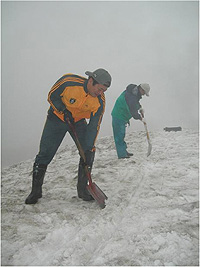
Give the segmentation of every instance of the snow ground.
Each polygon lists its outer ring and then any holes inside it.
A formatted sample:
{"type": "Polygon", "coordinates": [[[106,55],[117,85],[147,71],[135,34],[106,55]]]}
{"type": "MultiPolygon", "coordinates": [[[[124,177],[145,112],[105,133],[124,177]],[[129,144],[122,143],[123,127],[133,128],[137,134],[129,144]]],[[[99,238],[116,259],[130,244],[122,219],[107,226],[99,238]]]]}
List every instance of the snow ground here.
{"type": "Polygon", "coordinates": [[[2,232],[1,236],[2,260],[1,265],[18,266],[60,266],[97,265],[106,266],[199,266],[199,193],[198,176],[199,172],[198,143],[198,132],[185,129],[181,132],[149,132],[153,147],[152,153],[147,159],[147,140],[144,132],[127,133],[128,152],[133,152],[134,156],[129,159],[118,160],[112,136],[100,138],[97,143],[97,149],[95,161],[92,173],[92,178],[108,197],[106,209],[100,209],[96,202],[84,202],[76,197],[77,167],[79,159],[77,150],[74,145],[68,146],[58,153],[48,168],[43,187],[43,198],[35,205],[25,205],[24,200],[30,192],[31,184],[31,175],[33,159],[2,169],[2,176],[1,192],[2,200],[1,206],[2,232]]]}

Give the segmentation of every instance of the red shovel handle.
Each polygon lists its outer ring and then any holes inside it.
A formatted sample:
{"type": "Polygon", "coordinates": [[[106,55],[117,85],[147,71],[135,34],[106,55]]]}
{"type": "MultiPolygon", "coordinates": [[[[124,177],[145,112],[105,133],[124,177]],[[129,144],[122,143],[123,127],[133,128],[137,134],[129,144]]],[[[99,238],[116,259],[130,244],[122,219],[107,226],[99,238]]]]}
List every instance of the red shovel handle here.
{"type": "Polygon", "coordinates": [[[86,159],[85,154],[82,148],[77,135],[75,128],[71,122],[70,122],[69,118],[67,118],[67,122],[68,122],[70,128],[74,135],[76,145],[78,149],[80,155],[83,159],[85,164],[84,163],[85,172],[87,176],[89,184],[88,183],[87,188],[89,192],[92,196],[98,203],[101,208],[105,208],[105,201],[107,198],[107,197],[104,193],[96,184],[92,182],[91,174],[88,166],[86,163],[86,159]]]}
{"type": "Polygon", "coordinates": [[[86,163],[86,159],[85,155],[84,150],[83,150],[78,138],[75,128],[71,122],[70,121],[68,117],[67,120],[67,121],[73,133],[75,138],[75,142],[79,152],[80,156],[82,157],[85,164],[85,166],[84,166],[87,177],[90,185],[92,184],[92,181],[90,172],[87,164],[86,163]]]}

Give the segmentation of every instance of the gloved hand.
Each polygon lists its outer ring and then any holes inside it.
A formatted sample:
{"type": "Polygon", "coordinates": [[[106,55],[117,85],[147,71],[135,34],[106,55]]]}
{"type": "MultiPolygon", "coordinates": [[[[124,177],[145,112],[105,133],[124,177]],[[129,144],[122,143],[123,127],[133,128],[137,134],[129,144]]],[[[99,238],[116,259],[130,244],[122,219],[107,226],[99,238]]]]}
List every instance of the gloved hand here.
{"type": "Polygon", "coordinates": [[[141,108],[139,110],[140,115],[141,113],[142,118],[144,118],[144,110],[145,109],[141,108]]]}
{"type": "Polygon", "coordinates": [[[141,120],[145,125],[146,123],[146,122],[145,118],[142,118],[141,120]]]}
{"type": "Polygon", "coordinates": [[[64,121],[67,122],[67,118],[69,118],[70,121],[73,125],[74,123],[74,118],[72,117],[72,113],[68,110],[66,109],[63,111],[64,115],[64,121]]]}
{"type": "Polygon", "coordinates": [[[91,167],[94,160],[95,151],[87,150],[85,152],[86,163],[85,161],[86,165],[87,165],[91,167]]]}

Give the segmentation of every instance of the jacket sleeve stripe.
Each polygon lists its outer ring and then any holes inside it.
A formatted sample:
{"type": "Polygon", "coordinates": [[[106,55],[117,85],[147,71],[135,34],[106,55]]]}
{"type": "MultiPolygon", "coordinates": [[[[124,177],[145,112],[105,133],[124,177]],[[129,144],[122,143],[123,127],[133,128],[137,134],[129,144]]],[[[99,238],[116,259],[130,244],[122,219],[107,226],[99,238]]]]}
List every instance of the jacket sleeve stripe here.
{"type": "Polygon", "coordinates": [[[102,103],[103,107],[102,105],[102,111],[100,116],[99,117],[98,123],[97,126],[97,131],[96,136],[94,141],[94,145],[95,145],[99,132],[100,128],[101,120],[102,122],[103,115],[105,111],[105,96],[103,93],[101,96],[102,103]]]}
{"type": "Polygon", "coordinates": [[[83,85],[84,81],[79,79],[72,79],[69,77],[64,79],[63,79],[55,83],[50,92],[52,92],[56,90],[60,85],[66,82],[72,82],[76,83],[76,82],[80,84],[81,85],[83,85]]]}

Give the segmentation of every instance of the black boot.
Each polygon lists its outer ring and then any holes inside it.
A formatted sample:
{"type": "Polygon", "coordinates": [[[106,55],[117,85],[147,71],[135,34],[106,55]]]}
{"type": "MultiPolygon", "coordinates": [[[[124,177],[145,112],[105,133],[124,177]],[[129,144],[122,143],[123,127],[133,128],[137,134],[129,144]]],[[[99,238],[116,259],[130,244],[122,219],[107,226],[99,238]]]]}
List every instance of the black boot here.
{"type": "Polygon", "coordinates": [[[133,153],[128,153],[130,152],[126,151],[128,156],[131,157],[129,156],[133,156],[133,153]]]}
{"type": "MultiPolygon", "coordinates": [[[[82,158],[80,158],[78,174],[78,180],[77,187],[78,197],[83,199],[85,201],[90,201],[95,199],[90,195],[90,194],[87,189],[88,179],[85,172],[85,164],[82,158]]],[[[86,151],[85,154],[88,166],[90,173],[91,173],[93,163],[95,155],[95,149],[92,151],[86,151]]]]}
{"type": "Polygon", "coordinates": [[[77,186],[78,197],[84,200],[85,201],[90,201],[95,199],[91,196],[86,187],[87,187],[88,180],[85,174],[84,165],[81,163],[79,163],[78,177],[78,181],[77,186]]]}
{"type": "Polygon", "coordinates": [[[26,198],[25,203],[26,204],[33,204],[37,203],[38,199],[42,197],[42,187],[45,174],[47,167],[47,165],[41,164],[39,164],[35,163],[33,167],[33,171],[32,186],[32,190],[28,197],[26,198]]]}

